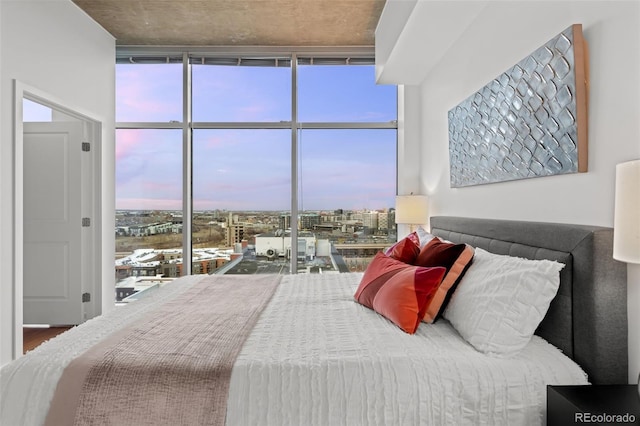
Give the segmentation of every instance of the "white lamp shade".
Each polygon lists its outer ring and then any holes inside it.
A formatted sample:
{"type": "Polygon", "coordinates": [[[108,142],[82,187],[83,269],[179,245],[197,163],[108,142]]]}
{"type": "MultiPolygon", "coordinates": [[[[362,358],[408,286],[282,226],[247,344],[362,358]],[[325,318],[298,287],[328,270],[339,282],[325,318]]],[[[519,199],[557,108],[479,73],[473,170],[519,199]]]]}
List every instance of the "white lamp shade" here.
{"type": "Polygon", "coordinates": [[[397,196],[396,201],[395,222],[399,224],[422,224],[426,223],[427,217],[427,197],[423,195],[405,195],[401,196],[397,196]]]}
{"type": "Polygon", "coordinates": [[[614,229],[614,242],[613,255],[614,259],[628,263],[640,263],[640,159],[618,164],[616,169],[615,206],[614,229]]]}

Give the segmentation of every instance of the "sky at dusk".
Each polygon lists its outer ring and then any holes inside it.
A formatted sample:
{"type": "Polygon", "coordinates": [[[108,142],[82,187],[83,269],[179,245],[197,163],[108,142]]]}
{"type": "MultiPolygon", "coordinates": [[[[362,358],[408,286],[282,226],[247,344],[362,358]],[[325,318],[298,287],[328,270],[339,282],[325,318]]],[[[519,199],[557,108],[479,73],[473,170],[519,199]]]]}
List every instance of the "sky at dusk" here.
{"type": "MultiPolygon", "coordinates": [[[[197,129],[193,129],[193,188],[194,210],[289,210],[291,185],[291,131],[287,129],[197,129]]],[[[303,128],[299,133],[298,164],[299,210],[379,209],[393,207],[396,193],[396,131],[392,129],[328,129],[316,130],[303,128]]],[[[291,69],[284,67],[269,67],[192,65],[192,105],[194,122],[278,122],[291,120],[291,69]]],[[[182,210],[182,131],[178,129],[117,129],[116,134],[116,208],[139,210],[182,210]]],[[[375,86],[373,66],[298,66],[298,122],[388,122],[397,118],[395,86],[375,86]]],[[[169,122],[182,120],[182,64],[138,65],[118,64],[116,68],[116,122],[169,122]]],[[[25,104],[25,117],[46,113],[34,106],[25,104]]]]}

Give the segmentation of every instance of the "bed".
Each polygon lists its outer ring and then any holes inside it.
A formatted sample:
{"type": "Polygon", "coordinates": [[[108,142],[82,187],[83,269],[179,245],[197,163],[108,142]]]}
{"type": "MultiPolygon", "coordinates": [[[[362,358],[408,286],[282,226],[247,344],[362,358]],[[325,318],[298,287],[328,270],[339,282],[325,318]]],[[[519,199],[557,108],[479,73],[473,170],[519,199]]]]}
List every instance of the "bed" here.
{"type": "Polygon", "coordinates": [[[524,425],[545,423],[546,385],[625,383],[627,375],[626,268],[612,259],[612,229],[588,226],[450,217],[431,217],[431,233],[445,240],[501,255],[562,262],[558,290],[535,334],[520,352],[510,357],[490,356],[473,348],[445,316],[431,324],[420,324],[414,334],[405,333],[383,316],[353,301],[363,274],[318,274],[263,277],[185,276],[146,297],[67,331],[0,370],[0,425],[82,424],[373,425],[487,424],[524,425]],[[96,368],[83,360],[87,354],[100,358],[104,368],[89,380],[86,370],[96,368]],[[134,347],[106,348],[105,341],[133,341],[134,347]],[[189,367],[169,365],[166,356],[190,362],[189,367]],[[236,348],[220,356],[216,349],[224,343],[236,348]],[[222,367],[209,364],[211,358],[220,358],[222,367]],[[243,307],[240,313],[227,310],[230,305],[243,307]],[[247,293],[260,293],[255,302],[247,293]],[[217,331],[221,328],[232,330],[226,334],[217,331]],[[158,334],[167,328],[169,336],[158,334]],[[209,380],[222,377],[222,383],[209,380]]]}

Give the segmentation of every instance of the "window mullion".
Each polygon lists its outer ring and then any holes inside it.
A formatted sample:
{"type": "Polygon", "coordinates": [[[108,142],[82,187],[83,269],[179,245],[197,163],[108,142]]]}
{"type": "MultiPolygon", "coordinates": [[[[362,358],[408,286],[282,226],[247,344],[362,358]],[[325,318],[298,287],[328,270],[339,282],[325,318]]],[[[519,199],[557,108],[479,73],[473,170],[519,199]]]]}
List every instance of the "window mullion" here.
{"type": "Polygon", "coordinates": [[[192,170],[192,130],[190,125],[192,118],[191,93],[191,66],[189,63],[189,54],[185,51],[183,54],[183,120],[182,124],[183,142],[183,227],[183,239],[182,248],[183,268],[182,275],[192,275],[192,218],[193,211],[192,170]]]}
{"type": "Polygon", "coordinates": [[[195,129],[290,129],[292,126],[292,122],[288,121],[282,121],[280,122],[196,122],[192,123],[192,128],[195,129]]]}
{"type": "Polygon", "coordinates": [[[298,122],[297,99],[297,57],[294,53],[291,58],[292,84],[292,95],[291,102],[292,106],[291,125],[291,214],[291,234],[290,238],[291,244],[291,251],[290,268],[291,274],[297,274],[298,240],[298,171],[298,164],[297,160],[298,152],[298,122]]]}
{"type": "Polygon", "coordinates": [[[178,122],[170,122],[166,123],[162,122],[119,122],[114,126],[118,129],[184,129],[184,123],[178,122]]]}
{"type": "Polygon", "coordinates": [[[312,129],[397,129],[397,121],[384,122],[307,122],[297,123],[299,129],[303,128],[307,130],[312,129]]]}

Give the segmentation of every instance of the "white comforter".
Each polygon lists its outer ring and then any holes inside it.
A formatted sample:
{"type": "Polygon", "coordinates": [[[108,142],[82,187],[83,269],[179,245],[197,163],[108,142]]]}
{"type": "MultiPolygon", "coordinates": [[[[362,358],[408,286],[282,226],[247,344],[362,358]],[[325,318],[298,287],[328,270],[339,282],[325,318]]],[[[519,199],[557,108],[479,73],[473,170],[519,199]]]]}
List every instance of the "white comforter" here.
{"type": "MultiPolygon", "coordinates": [[[[362,274],[326,274],[286,276],[240,353],[233,370],[227,412],[227,425],[479,425],[538,425],[544,423],[546,384],[587,384],[584,373],[578,366],[542,339],[535,337],[520,356],[508,360],[492,358],[474,351],[444,319],[433,325],[422,324],[415,335],[408,335],[374,312],[354,302],[353,295],[362,274]]],[[[72,358],[112,331],[139,319],[156,303],[171,299],[197,281],[199,277],[186,277],[167,285],[149,297],[113,311],[67,332],[0,370],[0,424],[8,426],[42,425],[58,378],[72,358]]]]}
{"type": "Polygon", "coordinates": [[[585,374],[576,364],[547,342],[536,336],[521,354],[511,359],[492,358],[477,351],[463,340],[447,321],[441,320],[431,325],[423,322],[415,335],[408,335],[373,311],[353,302],[353,296],[362,274],[335,274],[331,275],[286,276],[240,353],[233,370],[227,414],[228,425],[470,425],[538,425],[546,423],[546,384],[587,384],[585,374]]]}

